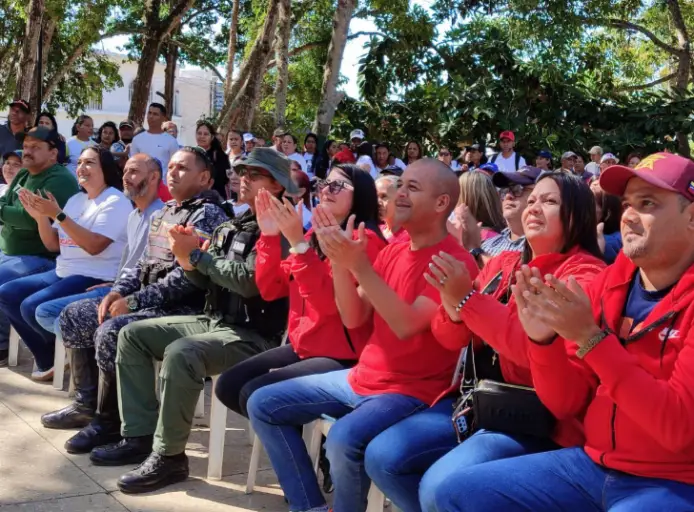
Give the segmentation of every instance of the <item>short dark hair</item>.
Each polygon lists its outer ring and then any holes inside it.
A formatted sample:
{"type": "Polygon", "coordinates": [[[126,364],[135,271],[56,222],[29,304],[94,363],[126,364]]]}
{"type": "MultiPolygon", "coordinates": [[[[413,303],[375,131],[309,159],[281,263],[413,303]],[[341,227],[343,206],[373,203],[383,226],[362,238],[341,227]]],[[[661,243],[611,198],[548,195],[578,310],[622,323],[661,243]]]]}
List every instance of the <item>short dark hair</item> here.
{"type": "Polygon", "coordinates": [[[163,115],[166,116],[167,116],[167,111],[166,107],[162,104],[157,102],[150,103],[149,108],[155,107],[153,108],[158,108],[163,115]]]}
{"type": "Polygon", "coordinates": [[[83,149],[80,154],[80,155],[89,150],[94,151],[98,154],[99,161],[102,171],[104,177],[104,181],[107,186],[115,188],[121,191],[123,190],[122,175],[121,171],[110,150],[102,148],[101,146],[92,146],[83,149]]]}
{"type": "Polygon", "coordinates": [[[197,146],[185,146],[180,148],[177,152],[184,152],[192,154],[195,156],[196,163],[201,166],[205,170],[212,174],[212,162],[207,153],[204,149],[197,146]]]}
{"type": "Polygon", "coordinates": [[[310,132],[306,134],[304,138],[304,144],[306,144],[306,143],[309,138],[313,138],[315,143],[317,144],[318,142],[318,136],[314,133],[310,132]]]}
{"type": "Polygon", "coordinates": [[[390,148],[388,144],[384,142],[380,142],[382,143],[377,143],[374,147],[374,153],[380,148],[385,148],[389,153],[390,155],[390,148]]]}

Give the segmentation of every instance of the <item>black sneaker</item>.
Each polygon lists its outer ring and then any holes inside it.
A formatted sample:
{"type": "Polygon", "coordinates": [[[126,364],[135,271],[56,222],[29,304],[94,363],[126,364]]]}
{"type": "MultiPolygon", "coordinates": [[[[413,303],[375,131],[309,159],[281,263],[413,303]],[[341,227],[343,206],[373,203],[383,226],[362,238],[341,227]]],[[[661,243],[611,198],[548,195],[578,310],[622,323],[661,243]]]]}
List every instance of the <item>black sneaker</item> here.
{"type": "Polygon", "coordinates": [[[153,441],[153,436],[149,436],[125,438],[118,442],[95,448],[91,451],[90,459],[93,464],[99,466],[117,466],[139,464],[146,460],[152,451],[153,441]]]}
{"type": "Polygon", "coordinates": [[[4,367],[8,366],[9,356],[9,349],[0,349],[0,367],[4,367]]]}
{"type": "Polygon", "coordinates": [[[166,456],[153,452],[149,456],[139,467],[121,476],[117,483],[118,487],[123,493],[130,494],[136,494],[154,491],[179,482],[185,481],[189,475],[188,459],[185,453],[172,456],[166,456]]]}

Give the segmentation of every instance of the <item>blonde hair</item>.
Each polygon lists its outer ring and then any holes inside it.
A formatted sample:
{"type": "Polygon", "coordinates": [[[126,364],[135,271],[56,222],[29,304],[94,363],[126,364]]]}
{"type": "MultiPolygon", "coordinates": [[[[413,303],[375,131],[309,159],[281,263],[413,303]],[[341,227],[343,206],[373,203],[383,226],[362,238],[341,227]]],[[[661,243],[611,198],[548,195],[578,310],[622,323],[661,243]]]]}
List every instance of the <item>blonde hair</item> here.
{"type": "Polygon", "coordinates": [[[460,189],[460,193],[458,205],[465,204],[469,209],[471,213],[477,221],[482,222],[482,226],[499,232],[506,227],[502,211],[502,204],[498,193],[489,176],[481,172],[474,171],[462,174],[459,179],[460,189]]]}

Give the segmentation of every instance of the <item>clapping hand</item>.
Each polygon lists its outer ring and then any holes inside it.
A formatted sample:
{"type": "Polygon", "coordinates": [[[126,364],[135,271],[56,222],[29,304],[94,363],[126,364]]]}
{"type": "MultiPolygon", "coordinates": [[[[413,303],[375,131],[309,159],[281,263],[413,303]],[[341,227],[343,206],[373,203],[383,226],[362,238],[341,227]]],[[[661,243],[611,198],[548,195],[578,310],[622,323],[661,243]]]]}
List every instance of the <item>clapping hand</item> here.
{"type": "Polygon", "coordinates": [[[303,220],[303,204],[299,203],[298,212],[288,199],[284,198],[282,202],[272,195],[267,190],[261,189],[256,198],[256,216],[258,220],[259,226],[264,234],[271,235],[281,233],[293,248],[304,241],[303,220]]]}
{"type": "Polygon", "coordinates": [[[529,298],[534,296],[539,292],[531,283],[531,279],[541,279],[541,275],[538,269],[523,265],[520,271],[516,272],[516,284],[511,287],[513,293],[515,298],[520,322],[529,338],[537,342],[542,343],[550,341],[555,335],[555,331],[551,328],[543,321],[536,308],[531,305],[529,298]]]}
{"type": "Polygon", "coordinates": [[[32,192],[23,188],[18,193],[19,198],[26,211],[36,220],[40,217],[49,217],[53,219],[62,211],[55,197],[49,191],[44,191],[45,198],[38,194],[32,192]]]}
{"type": "Polygon", "coordinates": [[[439,291],[442,301],[449,306],[456,307],[473,289],[473,281],[465,264],[447,253],[442,251],[437,255],[432,256],[432,261],[429,265],[429,272],[425,272],[424,276],[427,282],[439,291]]]}
{"type": "Polygon", "coordinates": [[[358,240],[353,239],[355,215],[350,215],[345,230],[341,229],[332,213],[327,209],[319,205],[315,208],[313,218],[314,229],[321,249],[328,258],[332,264],[343,267],[354,273],[361,265],[370,264],[366,252],[367,240],[365,232],[365,226],[363,222],[358,226],[358,240]]]}
{"type": "Polygon", "coordinates": [[[188,226],[184,227],[179,225],[175,225],[169,230],[168,235],[171,250],[181,267],[185,270],[193,270],[193,267],[190,263],[189,258],[193,250],[200,247],[200,240],[195,231],[193,226],[188,226]]]}

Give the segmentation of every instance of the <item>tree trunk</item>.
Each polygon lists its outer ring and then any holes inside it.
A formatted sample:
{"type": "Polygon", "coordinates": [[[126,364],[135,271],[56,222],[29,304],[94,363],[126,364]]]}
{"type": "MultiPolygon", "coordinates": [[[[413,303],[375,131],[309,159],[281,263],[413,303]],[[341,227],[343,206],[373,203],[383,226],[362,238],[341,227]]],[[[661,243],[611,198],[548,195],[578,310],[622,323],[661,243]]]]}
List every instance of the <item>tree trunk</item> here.
{"type": "Polygon", "coordinates": [[[160,48],[161,41],[153,37],[149,37],[145,36],[141,54],[135,79],[133,83],[131,102],[128,117],[137,125],[142,126],[143,124],[148,103],[150,96],[151,83],[160,48]]]}
{"type": "Polygon", "coordinates": [[[340,97],[337,93],[337,84],[351,19],[356,5],[356,0],[339,0],[333,20],[333,30],[332,37],[328,51],[328,57],[324,69],[321,97],[312,131],[320,137],[327,137],[340,97]]]}
{"type": "MultiPolygon", "coordinates": [[[[56,21],[49,17],[47,13],[44,16],[42,25],[43,35],[42,62],[41,62],[43,78],[42,97],[39,103],[38,92],[38,82],[35,83],[36,86],[32,88],[29,101],[30,105],[35,106],[40,104],[43,105],[46,97],[45,91],[47,82],[46,75],[50,50],[53,37],[56,27],[56,21]]],[[[36,111],[33,115],[37,115],[41,112],[36,111]]],[[[37,81],[38,79],[38,72],[37,74],[37,81]]]]}
{"type": "Polygon", "coordinates": [[[230,91],[233,79],[234,64],[237,46],[239,9],[240,0],[234,0],[232,11],[232,16],[229,31],[228,52],[227,57],[226,76],[224,92],[226,98],[230,91]]]}
{"type": "Polygon", "coordinates": [[[31,0],[29,5],[21,56],[18,68],[15,97],[27,100],[34,94],[38,47],[39,37],[42,27],[42,16],[45,9],[45,0],[31,0]]]}
{"type": "MultiPolygon", "coordinates": [[[[179,49],[177,45],[167,42],[165,50],[165,58],[166,62],[165,73],[165,86],[164,95],[165,105],[169,113],[169,117],[174,116],[175,94],[175,85],[177,62],[179,54],[179,49]]],[[[173,37],[180,31],[180,27],[173,31],[171,35],[173,37]]]]}
{"type": "MultiPolygon", "coordinates": [[[[280,0],[277,32],[275,42],[275,60],[277,64],[277,71],[275,89],[275,98],[276,102],[275,111],[275,123],[277,127],[284,127],[286,123],[287,89],[288,88],[289,42],[291,31],[291,0],[280,0]]],[[[266,64],[263,69],[268,68],[266,64]]]]}
{"type": "MultiPolygon", "coordinates": [[[[678,0],[667,0],[668,10],[671,18],[678,44],[679,55],[677,60],[676,75],[674,81],[674,88],[683,98],[686,94],[690,80],[690,71],[692,64],[691,45],[689,36],[686,25],[681,12],[678,0]]],[[[687,134],[683,132],[677,132],[676,137],[678,144],[678,152],[683,156],[690,157],[689,139],[687,134]]]]}

